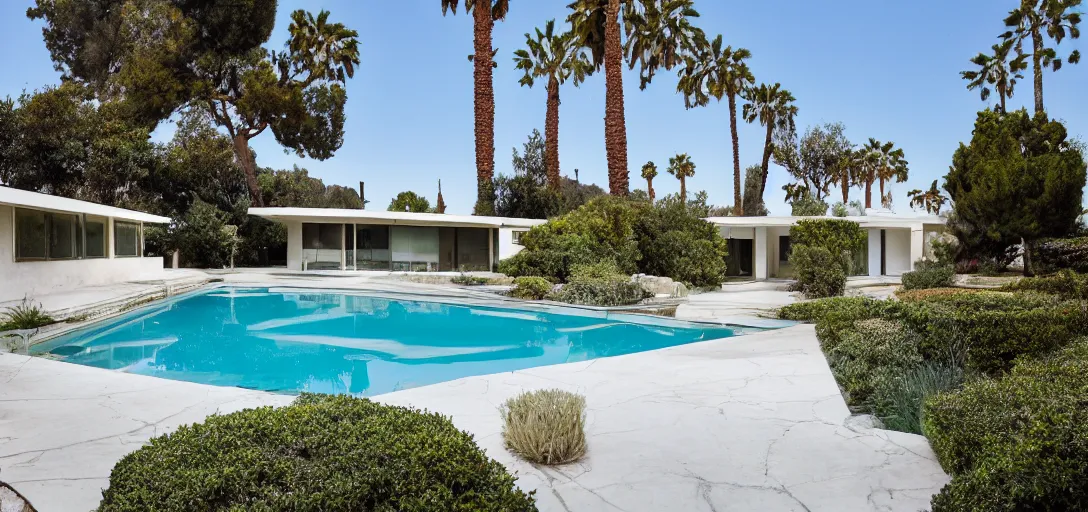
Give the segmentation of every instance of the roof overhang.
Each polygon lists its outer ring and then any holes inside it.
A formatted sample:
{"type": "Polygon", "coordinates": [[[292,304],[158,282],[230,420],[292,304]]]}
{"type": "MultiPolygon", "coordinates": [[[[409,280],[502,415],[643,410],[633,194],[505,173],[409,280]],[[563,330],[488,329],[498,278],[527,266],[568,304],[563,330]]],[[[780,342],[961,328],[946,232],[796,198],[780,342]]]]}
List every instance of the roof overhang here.
{"type": "Polygon", "coordinates": [[[171,223],[171,218],[159,216],[137,211],[103,205],[96,203],[0,186],[0,205],[6,205],[18,207],[66,213],[84,214],[138,222],[160,224],[171,223]]]}
{"type": "Polygon", "coordinates": [[[545,223],[544,219],[531,219],[422,213],[348,209],[276,207],[249,208],[249,214],[279,222],[333,223],[445,227],[519,228],[528,228],[545,223]]]}
{"type": "Polygon", "coordinates": [[[933,215],[912,216],[902,215],[868,215],[864,216],[835,217],[831,216],[796,216],[734,217],[712,217],[705,219],[718,226],[734,228],[769,227],[789,227],[801,220],[812,219],[821,219],[844,220],[855,222],[863,228],[879,229],[884,228],[920,228],[927,225],[944,226],[945,218],[933,215]]]}

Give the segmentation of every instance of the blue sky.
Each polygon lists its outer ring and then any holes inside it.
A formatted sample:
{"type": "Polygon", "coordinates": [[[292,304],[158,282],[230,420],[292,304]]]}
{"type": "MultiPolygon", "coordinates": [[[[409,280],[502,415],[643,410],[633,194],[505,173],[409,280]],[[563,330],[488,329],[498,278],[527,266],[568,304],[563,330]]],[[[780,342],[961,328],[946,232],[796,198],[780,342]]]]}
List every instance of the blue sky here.
{"type": "MultiPolygon", "coordinates": [[[[904,149],[910,163],[910,181],[893,186],[895,211],[909,211],[906,192],[944,176],[958,143],[969,140],[976,112],[986,106],[975,92],[967,91],[958,72],[969,68],[969,58],[992,45],[1003,28],[1001,19],[1017,0],[868,0],[744,2],[695,0],[702,17],[695,22],[712,36],[721,33],[727,43],[752,50],[751,66],[758,82],[781,83],[797,97],[799,129],[823,122],[843,121],[851,141],[891,140],[904,149]]],[[[354,0],[280,0],[277,26],[269,44],[278,49],[286,39],[289,12],[298,8],[331,10],[333,19],[359,31],[362,64],[349,84],[345,144],[331,160],[319,161],[287,155],[269,133],[253,141],[259,165],[285,169],[296,163],[327,183],[354,186],[365,180],[371,207],[384,208],[397,192],[412,189],[434,200],[439,178],[450,213],[470,213],[475,196],[472,89],[471,19],[463,14],[442,17],[439,0],[364,1],[354,0]]],[[[708,191],[713,204],[732,204],[732,159],[725,103],[686,111],[673,73],[661,72],[644,92],[638,90],[637,70],[624,72],[631,186],[645,188],[637,170],[649,159],[664,168],[670,155],[687,151],[698,167],[687,189],[708,191]]],[[[510,58],[524,43],[524,33],[554,18],[564,22],[568,0],[513,0],[508,18],[494,27],[494,45],[500,49],[494,79],[496,102],[496,170],[509,174],[511,147],[520,147],[533,128],[544,129],[545,90],[520,86],[510,58]]],[[[560,159],[564,176],[579,168],[582,181],[608,186],[603,136],[604,78],[601,73],[577,88],[567,84],[561,92],[560,159]]],[[[0,95],[12,95],[59,81],[40,36],[41,25],[23,16],[31,0],[4,0],[0,6],[0,38],[4,73],[0,75],[0,95]]],[[[1088,104],[1085,100],[1087,63],[1045,74],[1045,101],[1051,115],[1064,120],[1073,137],[1088,137],[1088,104]]],[[[740,124],[741,167],[760,162],[764,132],[760,126],[740,124]]],[[[790,181],[784,170],[773,165],[765,198],[772,214],[789,214],[780,187],[790,181]]],[[[1031,104],[1031,79],[1020,82],[1009,108],[1031,104]]],[[[663,172],[654,185],[659,194],[678,191],[678,182],[663,172]]],[[[1063,54],[1076,47],[1088,52],[1084,40],[1063,44],[1063,54]]],[[[168,137],[171,126],[163,126],[155,136],[168,137]]],[[[857,188],[850,197],[861,198],[857,188]]]]}

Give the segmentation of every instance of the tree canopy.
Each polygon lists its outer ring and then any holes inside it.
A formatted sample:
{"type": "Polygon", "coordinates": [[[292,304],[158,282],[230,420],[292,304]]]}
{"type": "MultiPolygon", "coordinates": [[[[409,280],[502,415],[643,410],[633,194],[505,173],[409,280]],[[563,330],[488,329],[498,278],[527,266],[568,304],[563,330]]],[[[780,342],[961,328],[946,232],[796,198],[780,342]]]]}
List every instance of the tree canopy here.
{"type": "Polygon", "coordinates": [[[1005,114],[987,110],[979,113],[971,141],[968,145],[961,144],[953,156],[953,163],[944,180],[944,187],[953,202],[953,212],[950,224],[970,250],[987,247],[1001,249],[1026,241],[1025,271],[1030,273],[1030,246],[1033,241],[1045,237],[1059,237],[1069,234],[1075,227],[1082,208],[1082,196],[1086,178],[1086,168],[1082,146],[1069,140],[1064,124],[1050,119],[1043,113],[1030,116],[1025,109],[1005,114]],[[961,236],[972,232],[975,236],[961,236]]]}
{"type": "Polygon", "coordinates": [[[429,202],[426,198],[411,191],[405,191],[400,193],[392,200],[387,209],[389,211],[424,213],[434,213],[429,202]]]}

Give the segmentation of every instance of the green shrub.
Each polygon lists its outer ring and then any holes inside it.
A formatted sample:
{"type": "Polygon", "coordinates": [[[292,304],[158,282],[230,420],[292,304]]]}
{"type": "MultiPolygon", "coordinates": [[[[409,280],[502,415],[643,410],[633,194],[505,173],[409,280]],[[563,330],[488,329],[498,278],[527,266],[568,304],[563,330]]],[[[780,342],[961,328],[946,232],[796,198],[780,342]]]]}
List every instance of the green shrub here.
{"type": "Polygon", "coordinates": [[[500,261],[498,271],[511,276],[540,276],[563,282],[568,281],[573,267],[603,261],[613,261],[622,274],[642,273],[666,277],[695,286],[718,286],[725,278],[726,242],[713,224],[703,220],[705,213],[697,204],[686,204],[678,199],[664,199],[655,204],[600,196],[574,211],[531,229],[522,239],[524,249],[514,256],[500,261]]]}
{"type": "Polygon", "coordinates": [[[1031,291],[1049,294],[1053,294],[1065,299],[1083,300],[1088,299],[1088,276],[1082,275],[1069,270],[1064,270],[1050,276],[1041,277],[1023,278],[1015,282],[1007,284],[1000,289],[1004,291],[1016,292],[1031,291]]]}
{"type": "Polygon", "coordinates": [[[927,262],[928,261],[920,261],[915,263],[915,270],[910,272],[904,273],[901,277],[902,285],[905,290],[914,290],[949,287],[953,285],[955,270],[953,266],[927,262]]]}
{"type": "Polygon", "coordinates": [[[856,322],[853,328],[843,334],[838,342],[830,345],[822,345],[837,381],[847,394],[850,404],[861,405],[867,401],[880,381],[902,374],[922,362],[916,342],[905,328],[897,322],[875,318],[856,322]]]}
{"type": "Polygon", "coordinates": [[[488,284],[491,281],[485,277],[467,275],[467,274],[462,273],[457,276],[452,277],[450,280],[452,284],[467,286],[479,286],[488,284]]]}
{"type": "Polygon", "coordinates": [[[1035,243],[1033,255],[1033,264],[1037,265],[1037,269],[1044,270],[1053,270],[1066,269],[1079,273],[1088,273],[1088,237],[1078,237],[1076,238],[1048,239],[1035,243]]]}
{"type": "Polygon", "coordinates": [[[944,469],[953,478],[933,500],[933,511],[1057,511],[1088,510],[1088,389],[1088,342],[1082,340],[1055,354],[1038,360],[1021,362],[1003,380],[981,379],[967,383],[960,392],[939,394],[925,402],[923,428],[944,469]]]}
{"type": "Polygon", "coordinates": [[[55,323],[57,321],[47,314],[40,304],[34,304],[24,297],[20,304],[10,307],[0,316],[0,331],[27,329],[33,329],[55,323]]]}
{"type": "Polygon", "coordinates": [[[477,447],[471,435],[457,429],[448,419],[437,414],[384,405],[358,398],[303,394],[290,406],[277,409],[266,407],[206,418],[205,423],[183,426],[174,433],[151,440],[148,445],[124,457],[112,470],[109,487],[104,492],[99,511],[280,510],[447,510],[536,511],[533,498],[514,487],[514,477],[477,447]]]}
{"type": "Polygon", "coordinates": [[[527,276],[516,278],[514,288],[510,291],[510,295],[516,298],[531,300],[541,300],[551,292],[553,285],[550,281],[541,277],[527,276]]]}
{"type": "Polygon", "coordinates": [[[839,219],[802,219],[790,228],[790,238],[792,246],[802,245],[810,247],[822,247],[828,250],[832,255],[843,255],[842,263],[844,272],[851,273],[852,255],[864,251],[867,239],[865,231],[855,222],[839,219]]]}
{"type": "Polygon", "coordinates": [[[822,298],[842,295],[845,291],[846,277],[844,258],[841,254],[835,254],[823,247],[812,247],[804,245],[793,245],[790,260],[794,267],[797,283],[797,287],[807,298],[822,298]]]}
{"type": "Polygon", "coordinates": [[[868,311],[879,301],[868,297],[833,297],[807,301],[799,302],[782,307],[776,312],[779,319],[808,322],[816,322],[822,319],[832,312],[851,311],[868,311]]]}
{"type": "Polygon", "coordinates": [[[904,372],[887,374],[876,382],[870,402],[874,413],[883,423],[886,429],[922,435],[922,408],[926,399],[939,393],[957,389],[962,383],[964,378],[962,369],[947,362],[929,361],[904,372]]]}
{"type": "Polygon", "coordinates": [[[659,201],[651,208],[643,209],[634,227],[634,231],[641,257],[638,264],[639,273],[667,277],[694,287],[719,287],[726,277],[727,241],[721,237],[719,230],[715,225],[704,220],[698,209],[687,205],[676,196],[670,196],[659,201]]]}
{"type": "Polygon", "coordinates": [[[982,290],[963,288],[931,288],[912,290],[905,290],[901,288],[894,293],[897,299],[904,302],[913,302],[928,301],[940,296],[967,294],[986,293],[982,290]]]}
{"type": "Polygon", "coordinates": [[[1087,325],[1085,313],[1079,304],[1046,302],[1046,297],[990,293],[941,296],[903,308],[900,316],[911,329],[922,335],[921,350],[926,359],[945,359],[962,360],[966,369],[990,375],[998,375],[1009,369],[1018,357],[1040,355],[1061,347],[1082,333],[1087,325]]]}
{"type": "Polygon", "coordinates": [[[506,401],[500,410],[504,421],[502,434],[506,448],[532,462],[548,465],[566,464],[580,459],[586,453],[585,422],[585,397],[557,389],[527,392],[506,401]]]}
{"type": "Polygon", "coordinates": [[[578,265],[574,267],[568,283],[549,295],[549,299],[570,304],[599,306],[622,306],[636,304],[654,295],[639,283],[620,273],[613,263],[605,261],[596,264],[578,265]]]}

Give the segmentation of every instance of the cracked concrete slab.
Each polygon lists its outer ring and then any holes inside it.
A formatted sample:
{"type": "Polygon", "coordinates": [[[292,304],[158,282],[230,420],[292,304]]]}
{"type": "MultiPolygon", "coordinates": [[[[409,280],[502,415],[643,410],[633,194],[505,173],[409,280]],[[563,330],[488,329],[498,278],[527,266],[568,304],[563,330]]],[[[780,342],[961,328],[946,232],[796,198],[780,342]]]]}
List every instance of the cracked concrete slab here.
{"type": "MultiPolygon", "coordinates": [[[[845,425],[849,413],[817,344],[812,326],[802,326],[616,357],[464,379],[377,396],[378,401],[427,409],[449,415],[457,426],[474,434],[482,449],[515,472],[521,489],[535,490],[541,511],[896,511],[913,512],[928,508],[929,497],[947,482],[926,440],[919,436],[845,425]],[[577,463],[551,468],[535,466],[510,455],[502,446],[499,404],[522,391],[557,387],[586,395],[588,455],[577,463]]],[[[0,475],[42,511],[89,510],[96,505],[114,462],[149,439],[218,412],[222,413],[260,405],[285,405],[290,396],[164,380],[21,356],[2,355],[0,365],[0,475]]]]}

